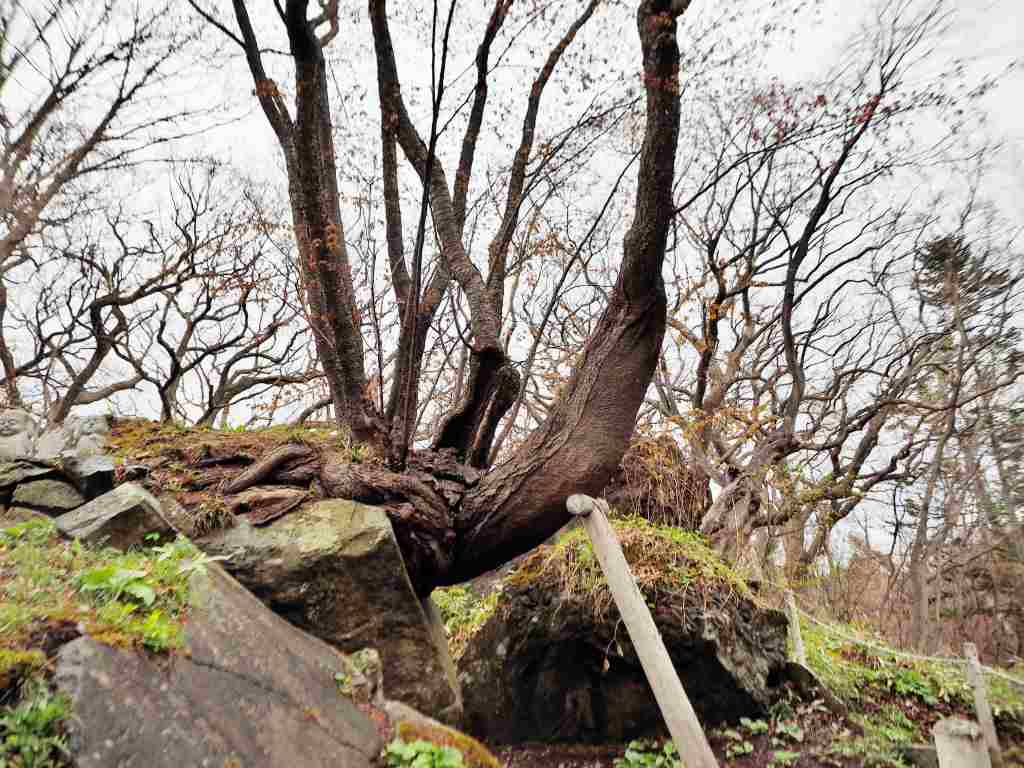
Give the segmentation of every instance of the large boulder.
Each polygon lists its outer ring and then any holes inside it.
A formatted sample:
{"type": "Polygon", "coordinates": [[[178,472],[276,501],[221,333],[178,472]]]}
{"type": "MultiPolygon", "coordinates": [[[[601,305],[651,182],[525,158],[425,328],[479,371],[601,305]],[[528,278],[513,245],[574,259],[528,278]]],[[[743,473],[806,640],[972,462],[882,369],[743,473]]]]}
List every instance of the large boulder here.
{"type": "MultiPolygon", "coordinates": [[[[659,710],[583,531],[573,531],[553,547],[542,547],[505,580],[493,614],[471,639],[457,666],[465,703],[465,726],[472,735],[492,743],[513,743],[521,741],[617,742],[657,732],[663,727],[659,710]]],[[[746,586],[695,535],[634,520],[615,524],[624,549],[685,688],[701,720],[708,726],[763,714],[779,692],[786,666],[787,620],[782,613],[757,606],[746,586]]]]}
{"type": "Polygon", "coordinates": [[[115,486],[116,464],[112,457],[100,455],[91,455],[83,457],[70,457],[63,461],[61,465],[63,471],[74,483],[88,501],[112,490],[115,486]]]}
{"type": "Polygon", "coordinates": [[[69,697],[73,715],[67,723],[68,744],[77,768],[216,766],[334,768],[370,768],[383,746],[374,723],[346,696],[340,694],[336,679],[349,673],[352,665],[328,645],[299,631],[277,618],[215,564],[191,576],[190,589],[192,604],[184,632],[184,647],[169,656],[155,656],[132,650],[112,648],[85,636],[72,641],[58,651],[54,679],[58,690],[69,697]]]}
{"type": "Polygon", "coordinates": [[[104,543],[120,549],[142,544],[148,537],[162,539],[173,538],[174,529],[162,515],[160,502],[141,486],[134,483],[126,483],[84,505],[57,517],[55,521],[58,529],[65,535],[94,544],[104,543]]]}
{"type": "Polygon", "coordinates": [[[224,563],[229,572],[276,612],[294,624],[346,652],[365,647],[377,648],[383,663],[383,686],[389,697],[404,702],[425,713],[451,722],[459,719],[462,704],[454,666],[448,651],[440,618],[431,601],[421,601],[413,590],[393,530],[384,510],[345,500],[327,500],[306,504],[261,528],[240,517],[235,525],[195,541],[198,546],[210,554],[227,557],[224,563]]]}
{"type": "Polygon", "coordinates": [[[59,469],[51,462],[39,461],[29,458],[20,458],[12,460],[0,462],[0,495],[10,497],[18,484],[34,479],[59,476],[59,469]]]}
{"type": "Polygon", "coordinates": [[[42,478],[19,484],[14,490],[12,498],[12,504],[53,515],[61,514],[80,506],[85,503],[85,499],[73,485],[56,478],[42,478]]]}

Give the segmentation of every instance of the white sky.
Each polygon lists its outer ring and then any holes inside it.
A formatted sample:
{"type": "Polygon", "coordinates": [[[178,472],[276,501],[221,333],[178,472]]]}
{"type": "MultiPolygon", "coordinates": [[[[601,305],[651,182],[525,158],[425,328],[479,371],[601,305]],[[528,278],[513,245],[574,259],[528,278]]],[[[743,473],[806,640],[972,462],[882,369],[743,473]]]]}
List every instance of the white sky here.
{"type": "MultiPolygon", "coordinates": [[[[954,31],[943,41],[935,59],[940,66],[961,58],[974,74],[1001,71],[1024,53],[1024,2],[1020,0],[962,0],[951,4],[956,20],[954,31]]],[[[787,81],[812,78],[834,63],[836,52],[867,18],[875,4],[872,0],[810,0],[800,15],[791,20],[796,30],[789,46],[776,46],[766,59],[769,73],[787,81]]],[[[220,73],[212,73],[207,91],[238,106],[236,114],[247,112],[241,121],[204,137],[204,149],[212,151],[259,178],[284,185],[274,139],[250,91],[249,76],[236,52],[228,51],[236,60],[220,73]]],[[[336,126],[344,133],[348,124],[358,130],[376,122],[375,65],[364,3],[343,4],[344,26],[331,54],[339,59],[331,71],[339,89],[332,94],[336,126]],[[344,91],[350,95],[344,103],[338,95],[344,91]]],[[[989,191],[1007,211],[1024,223],[1024,69],[1000,78],[998,87],[981,101],[989,118],[989,138],[1005,145],[997,165],[1002,177],[991,179],[989,191]]],[[[426,47],[429,17],[425,2],[396,5],[397,9],[425,6],[412,12],[412,23],[405,22],[403,12],[392,11],[392,30],[399,56],[400,73],[407,98],[413,87],[424,87],[429,81],[429,51],[426,47]]],[[[617,68],[639,71],[639,45],[629,24],[607,12],[605,18],[597,17],[588,25],[592,43],[609,53],[617,68]]],[[[486,19],[482,11],[477,24],[464,27],[456,42],[456,58],[449,72],[463,72],[486,19]]],[[[539,55],[514,59],[497,76],[518,87],[515,93],[525,95],[522,84],[532,78],[539,63],[539,55]]],[[[698,24],[702,17],[722,12],[718,0],[697,0],[687,13],[686,23],[698,24]]],[[[750,19],[770,5],[770,0],[748,0],[750,19]]],[[[472,7],[488,8],[491,3],[461,1],[460,12],[472,7]]],[[[551,96],[546,93],[541,127],[552,111],[551,96]]],[[[597,88],[613,74],[598,70],[593,71],[597,88]]],[[[337,145],[341,162],[348,147],[343,136],[337,145]]],[[[252,0],[254,17],[269,2],[252,0]]],[[[503,95],[500,87],[492,90],[492,104],[503,95]]],[[[463,77],[456,86],[468,87],[469,77],[463,77]]],[[[264,18],[271,24],[277,20],[268,13],[264,18]]],[[[517,113],[512,122],[516,128],[521,118],[517,113]]],[[[420,120],[421,133],[429,126],[420,120]]],[[[742,29],[738,22],[728,29],[742,29]]],[[[571,9],[582,3],[564,4],[571,9]]],[[[376,127],[368,135],[376,138],[376,127]]]]}

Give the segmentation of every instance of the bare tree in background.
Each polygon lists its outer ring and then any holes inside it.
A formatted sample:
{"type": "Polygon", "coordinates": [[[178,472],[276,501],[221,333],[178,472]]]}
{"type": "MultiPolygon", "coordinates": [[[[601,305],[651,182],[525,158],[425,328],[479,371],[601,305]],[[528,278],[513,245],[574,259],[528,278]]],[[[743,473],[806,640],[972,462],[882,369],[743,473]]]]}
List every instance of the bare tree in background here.
{"type": "Polygon", "coordinates": [[[889,311],[890,291],[898,290],[915,240],[934,220],[920,215],[910,197],[898,197],[886,186],[895,175],[933,166],[947,158],[956,126],[929,145],[912,145],[900,137],[902,124],[949,104],[943,90],[916,89],[913,73],[947,20],[940,3],[921,14],[900,3],[888,5],[828,78],[811,86],[738,89],[731,110],[716,102],[708,144],[719,149],[703,154],[704,175],[693,174],[679,190],[678,246],[674,253],[668,340],[655,379],[654,410],[682,434],[693,460],[721,488],[700,529],[732,556],[746,549],[757,530],[781,531],[786,543],[787,570],[796,577],[823,553],[833,528],[873,492],[905,478],[908,461],[921,448],[919,436],[892,432],[900,403],[916,383],[937,339],[925,329],[911,337],[901,334],[889,311]]]}
{"type": "MultiPolygon", "coordinates": [[[[33,253],[35,241],[48,228],[63,226],[91,210],[90,191],[102,174],[138,163],[156,145],[169,138],[183,112],[134,108],[164,82],[175,59],[184,53],[190,41],[187,24],[172,17],[171,4],[128,9],[112,0],[87,3],[58,0],[46,3],[5,3],[0,11],[0,277],[0,363],[3,367],[5,397],[10,405],[23,406],[15,360],[5,321],[9,307],[8,280],[14,270],[39,267],[41,256],[33,253]]],[[[62,418],[67,413],[63,405],[50,413],[62,418]]]]}
{"type": "Polygon", "coordinates": [[[12,358],[15,381],[36,384],[42,391],[47,420],[54,425],[63,422],[73,407],[102,401],[121,391],[135,388],[144,377],[128,370],[122,378],[105,366],[151,313],[149,301],[159,294],[173,295],[190,283],[209,278],[206,245],[184,221],[175,236],[167,236],[150,222],[142,224],[118,209],[105,212],[103,226],[94,230],[71,227],[42,236],[36,248],[43,254],[34,282],[43,274],[47,277],[23,307],[10,313],[7,328],[31,339],[32,346],[23,359],[12,358]],[[102,382],[112,374],[116,380],[102,382]]]}
{"type": "Polygon", "coordinates": [[[155,388],[160,401],[160,419],[210,425],[232,405],[257,400],[261,404],[268,392],[292,385],[308,384],[319,377],[307,355],[308,334],[296,296],[295,264],[291,254],[272,253],[270,212],[250,188],[234,189],[216,177],[218,172],[212,168],[178,177],[170,203],[172,226],[166,240],[189,242],[202,256],[202,274],[153,294],[137,327],[117,348],[118,355],[136,372],[136,379],[155,388]]]}

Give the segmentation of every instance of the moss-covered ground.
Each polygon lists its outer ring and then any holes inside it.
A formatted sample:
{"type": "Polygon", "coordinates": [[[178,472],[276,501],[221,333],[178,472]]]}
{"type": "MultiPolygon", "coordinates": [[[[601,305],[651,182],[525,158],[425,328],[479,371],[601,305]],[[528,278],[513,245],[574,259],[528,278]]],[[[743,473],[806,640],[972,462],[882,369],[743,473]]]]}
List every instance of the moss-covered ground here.
{"type": "Polygon", "coordinates": [[[217,429],[210,427],[187,427],[171,422],[158,422],[140,418],[116,418],[113,423],[109,443],[111,454],[123,461],[134,462],[157,458],[178,456],[183,459],[215,452],[220,455],[231,453],[259,456],[283,444],[298,443],[327,448],[335,447],[348,442],[339,437],[336,426],[323,423],[312,423],[304,426],[284,425],[250,429],[217,429]]]}
{"type": "Polygon", "coordinates": [[[52,522],[42,517],[16,521],[0,519],[0,767],[61,765],[60,723],[67,705],[49,690],[48,679],[54,655],[60,646],[83,633],[114,646],[144,648],[153,652],[168,651],[180,645],[188,598],[188,576],[203,565],[204,557],[185,539],[155,547],[126,552],[92,547],[59,538],[52,522]]]}
{"type": "MultiPolygon", "coordinates": [[[[833,746],[833,754],[859,756],[868,764],[899,765],[899,745],[915,742],[928,742],[934,723],[948,715],[974,719],[974,693],[965,676],[965,667],[958,663],[907,658],[858,627],[831,624],[828,628],[803,618],[801,625],[809,666],[822,681],[850,707],[851,736],[833,746]]],[[[986,675],[989,700],[1000,736],[1011,755],[1010,765],[1024,763],[1024,687],[1015,685],[996,675],[986,675]]],[[[1024,681],[1024,666],[1004,672],[1024,681]]]]}
{"type": "MultiPolygon", "coordinates": [[[[232,526],[237,510],[232,510],[220,489],[252,464],[281,446],[295,444],[312,448],[314,457],[329,454],[337,460],[358,463],[374,461],[378,458],[364,445],[354,442],[333,424],[313,423],[300,426],[284,425],[252,429],[216,429],[208,427],[184,427],[171,422],[162,423],[136,418],[117,418],[113,423],[109,442],[111,453],[119,464],[120,479],[128,477],[140,467],[145,467],[143,483],[153,494],[172,496],[178,503],[176,510],[182,516],[171,521],[190,536],[199,537],[215,529],[232,526]]],[[[308,482],[299,484],[307,489],[308,482]]]]}

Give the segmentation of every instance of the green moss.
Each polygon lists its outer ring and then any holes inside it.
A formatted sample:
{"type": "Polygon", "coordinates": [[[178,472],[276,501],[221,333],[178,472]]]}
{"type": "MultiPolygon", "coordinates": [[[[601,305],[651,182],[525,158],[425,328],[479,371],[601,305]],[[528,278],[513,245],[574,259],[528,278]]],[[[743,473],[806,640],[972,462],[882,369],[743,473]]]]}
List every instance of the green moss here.
{"type": "Polygon", "coordinates": [[[469,736],[451,728],[438,724],[433,724],[404,720],[397,723],[396,736],[406,742],[425,741],[440,747],[450,747],[460,751],[468,768],[501,768],[501,764],[497,759],[483,744],[469,736]]]}
{"type": "MultiPolygon", "coordinates": [[[[638,516],[615,517],[611,522],[639,587],[652,607],[661,606],[673,610],[682,610],[686,603],[699,596],[704,599],[728,600],[735,596],[752,599],[752,594],[744,578],[721,559],[700,535],[676,527],[656,525],[638,516]]],[[[516,588],[534,584],[583,597],[592,603],[596,617],[602,617],[612,607],[612,598],[585,529],[578,528],[567,533],[553,547],[543,547],[526,560],[506,580],[509,585],[516,588]]]]}
{"type": "Polygon", "coordinates": [[[11,660],[34,652],[32,644],[58,626],[82,624],[92,637],[120,646],[144,646],[157,651],[180,645],[181,623],[188,601],[188,576],[204,562],[204,556],[185,539],[154,548],[122,552],[110,549],[96,549],[60,539],[51,521],[35,519],[0,530],[0,654],[11,660]]]}
{"type": "MultiPolygon", "coordinates": [[[[933,708],[941,704],[968,711],[973,711],[973,690],[966,678],[964,665],[958,663],[908,659],[887,651],[884,642],[879,638],[868,635],[862,628],[840,625],[836,628],[847,637],[862,638],[872,646],[853,643],[805,620],[801,624],[809,667],[832,691],[855,707],[873,706],[880,702],[901,700],[933,708]]],[[[1024,691],[996,676],[987,676],[990,703],[995,716],[1024,721],[1024,691]]]]}
{"type": "Polygon", "coordinates": [[[13,650],[0,648],[0,689],[6,688],[16,680],[30,675],[41,669],[46,664],[46,658],[42,651],[37,649],[25,650],[13,650]]]}
{"type": "Polygon", "coordinates": [[[457,659],[461,656],[473,635],[484,625],[494,612],[498,599],[498,592],[493,592],[484,597],[480,597],[466,587],[454,586],[435,590],[431,595],[441,614],[449,640],[449,647],[453,657],[457,659]]]}

